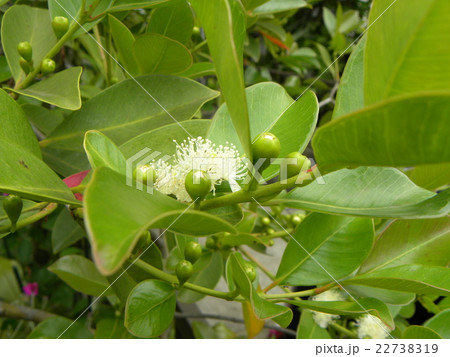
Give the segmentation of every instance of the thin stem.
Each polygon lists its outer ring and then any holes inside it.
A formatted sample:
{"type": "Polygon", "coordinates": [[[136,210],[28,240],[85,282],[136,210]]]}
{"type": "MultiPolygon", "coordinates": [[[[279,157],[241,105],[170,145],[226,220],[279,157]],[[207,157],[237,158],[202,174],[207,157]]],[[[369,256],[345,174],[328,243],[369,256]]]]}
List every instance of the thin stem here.
{"type": "Polygon", "coordinates": [[[344,334],[353,339],[357,339],[358,337],[357,333],[350,330],[334,322],[333,322],[328,326],[330,326],[337,331],[344,334]]]}
{"type": "Polygon", "coordinates": [[[207,43],[207,40],[205,40],[199,43],[191,49],[191,53],[196,51],[202,47],[207,43]]]}
{"type": "Polygon", "coordinates": [[[306,290],[295,292],[291,292],[283,294],[267,294],[261,293],[260,296],[266,299],[280,299],[293,298],[304,297],[313,295],[317,294],[317,287],[313,289],[306,290]]]}
{"type": "Polygon", "coordinates": [[[103,47],[101,44],[102,42],[99,30],[98,25],[95,25],[93,29],[95,38],[98,44],[99,51],[100,53],[100,57],[103,64],[107,84],[109,85],[109,78],[110,80],[109,73],[109,68],[107,59],[104,52],[103,47]]]}
{"type": "MultiPolygon", "coordinates": [[[[150,265],[139,259],[135,263],[135,265],[143,270],[159,279],[166,281],[173,284],[179,284],[178,279],[174,276],[158,269],[150,265]]],[[[221,292],[194,284],[187,282],[183,284],[183,288],[184,288],[204,294],[227,300],[233,300],[234,292],[221,292]]]]}
{"type": "Polygon", "coordinates": [[[49,313],[45,311],[33,308],[28,307],[9,304],[5,302],[0,301],[0,316],[9,318],[25,320],[37,322],[40,322],[46,319],[57,316],[55,314],[49,313]]]}
{"type": "Polygon", "coordinates": [[[435,314],[437,314],[442,311],[441,310],[438,305],[437,305],[427,296],[419,296],[418,299],[422,306],[429,312],[435,314]]]}
{"type": "MultiPolygon", "coordinates": [[[[35,222],[51,214],[56,209],[58,205],[55,203],[50,203],[37,213],[31,216],[17,222],[16,230],[35,222]]],[[[2,233],[6,233],[10,232],[10,226],[3,226],[1,227],[0,228],[0,234],[2,233]]]]}

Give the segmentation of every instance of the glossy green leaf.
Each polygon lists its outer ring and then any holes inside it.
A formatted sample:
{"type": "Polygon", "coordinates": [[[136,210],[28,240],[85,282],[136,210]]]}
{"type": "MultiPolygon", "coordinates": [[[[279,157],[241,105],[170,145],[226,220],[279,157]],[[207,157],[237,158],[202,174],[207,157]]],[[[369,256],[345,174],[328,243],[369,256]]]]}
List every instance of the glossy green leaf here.
{"type": "Polygon", "coordinates": [[[128,28],[120,21],[115,17],[111,15],[108,15],[108,19],[111,33],[118,56],[119,61],[132,76],[139,74],[137,62],[133,54],[133,44],[135,40],[134,36],[128,28]]]}
{"type": "Polygon", "coordinates": [[[75,290],[88,295],[92,295],[96,296],[113,294],[112,290],[108,289],[109,284],[106,278],[99,273],[95,266],[90,260],[78,255],[65,255],[47,268],[54,273],[75,290]]]}
{"type": "Polygon", "coordinates": [[[430,319],[425,322],[424,327],[427,327],[431,329],[437,333],[443,338],[448,339],[450,338],[450,323],[449,325],[450,317],[450,309],[441,312],[436,315],[430,319]]]}
{"type": "Polygon", "coordinates": [[[307,2],[303,0],[271,0],[267,2],[253,10],[254,13],[260,15],[265,14],[269,14],[281,12],[297,9],[308,6],[307,2]]]}
{"type": "Polygon", "coordinates": [[[185,0],[179,0],[177,1],[173,1],[166,6],[154,9],[151,13],[147,28],[147,32],[152,33],[157,33],[177,41],[185,45],[189,42],[194,24],[193,11],[185,0]]]}
{"type": "Polygon", "coordinates": [[[148,338],[157,336],[163,333],[169,326],[172,321],[175,312],[176,302],[175,290],[172,285],[166,282],[155,280],[146,280],[137,285],[132,291],[128,298],[125,310],[125,327],[135,336],[148,338]]]}
{"type": "Polygon", "coordinates": [[[14,273],[14,267],[19,272],[19,276],[21,276],[21,272],[20,267],[15,261],[10,260],[0,256],[0,299],[7,302],[11,302],[17,300],[21,298],[22,293],[21,289],[18,284],[17,279],[14,273]]]}
{"type": "Polygon", "coordinates": [[[55,110],[51,110],[46,108],[42,106],[33,105],[29,104],[23,104],[21,107],[27,117],[29,122],[38,130],[43,134],[47,136],[59,125],[61,124],[64,118],[61,113],[59,113],[55,110]]]}
{"type": "Polygon", "coordinates": [[[167,37],[154,33],[148,33],[138,37],[133,44],[133,52],[137,62],[141,74],[173,74],[185,71],[192,65],[192,57],[188,49],[180,43],[167,37]]]}
{"type": "Polygon", "coordinates": [[[205,76],[211,76],[216,74],[214,64],[210,62],[196,62],[187,70],[183,72],[176,74],[179,76],[193,79],[205,76]]]}
{"type": "Polygon", "coordinates": [[[78,110],[81,106],[81,96],[79,84],[79,81],[81,77],[82,67],[73,67],[52,75],[46,79],[38,82],[25,89],[20,90],[8,89],[19,94],[40,100],[40,101],[66,109],[73,110],[78,110]]]}
{"type": "Polygon", "coordinates": [[[444,186],[450,184],[450,162],[445,164],[422,165],[415,168],[407,173],[410,179],[416,184],[421,187],[431,190],[435,190],[444,186]]]}
{"type": "Polygon", "coordinates": [[[7,93],[0,89],[0,115],[2,119],[0,127],[0,140],[6,143],[9,143],[17,145],[33,154],[39,158],[41,158],[41,154],[37,139],[29,123],[25,114],[21,108],[7,93]]]}
{"type": "Polygon", "coordinates": [[[85,236],[85,234],[83,230],[77,222],[76,222],[67,209],[63,209],[59,214],[56,220],[53,228],[51,237],[53,253],[56,254],[75,243],[85,236]]]}
{"type": "Polygon", "coordinates": [[[379,318],[381,320],[390,328],[394,328],[394,322],[387,306],[382,302],[373,298],[363,298],[356,301],[320,301],[298,300],[292,300],[293,305],[309,309],[310,310],[326,313],[349,316],[358,316],[362,314],[368,313],[379,318]]]}
{"type": "Polygon", "coordinates": [[[18,146],[7,141],[0,141],[0,167],[2,167],[2,173],[0,176],[0,191],[8,193],[12,193],[28,199],[72,204],[79,205],[80,203],[75,198],[68,187],[62,181],[47,165],[34,155],[18,146]]]}
{"type": "Polygon", "coordinates": [[[450,92],[435,93],[431,92],[423,92],[412,95],[393,98],[341,117],[326,124],[318,130],[312,141],[315,154],[320,168],[330,170],[350,166],[414,166],[424,164],[441,163],[450,162],[450,150],[442,150],[447,144],[447,139],[450,135],[450,127],[447,119],[450,112],[450,92]]]}
{"type": "Polygon", "coordinates": [[[446,266],[449,262],[450,252],[450,218],[446,216],[438,219],[420,220],[397,220],[390,224],[382,233],[378,238],[369,256],[361,267],[360,272],[363,273],[395,266],[407,264],[417,264],[446,266]]]}
{"type": "Polygon", "coordinates": [[[281,326],[284,327],[288,326],[292,319],[292,310],[284,306],[278,305],[263,299],[259,296],[245,272],[244,267],[244,261],[242,257],[239,253],[234,253],[229,256],[232,274],[232,278],[239,289],[241,294],[246,300],[250,302],[257,317],[263,320],[271,319],[281,326]]]}
{"type": "MultiPolygon", "coordinates": [[[[223,271],[223,259],[221,253],[216,251],[217,252],[211,253],[203,254],[198,262],[194,266],[194,270],[197,264],[202,266],[201,270],[194,273],[188,280],[188,282],[205,287],[212,289],[214,289],[219,281],[223,271]],[[207,262],[206,264],[200,260],[207,262]]],[[[205,297],[203,294],[186,289],[182,289],[179,294],[178,297],[179,300],[184,303],[193,303],[205,297]]]]}
{"type": "Polygon", "coordinates": [[[346,285],[360,285],[384,288],[398,291],[413,292],[419,294],[433,294],[445,296],[450,295],[450,269],[445,267],[431,266],[408,264],[375,271],[356,276],[348,280],[340,282],[346,285]]]}
{"type": "Polygon", "coordinates": [[[132,10],[140,8],[148,8],[169,2],[172,0],[120,0],[116,0],[113,6],[107,11],[112,12],[132,10]]]}
{"type": "Polygon", "coordinates": [[[449,196],[450,192],[446,191],[436,194],[416,186],[400,171],[392,168],[361,167],[353,170],[343,169],[323,176],[324,184],[317,180],[306,186],[298,188],[280,197],[277,201],[290,207],[328,213],[361,216],[391,218],[429,218],[443,216],[450,211],[449,196]]]}
{"type": "Polygon", "coordinates": [[[93,338],[92,334],[86,326],[82,323],[78,321],[74,322],[71,320],[64,317],[54,317],[46,320],[38,324],[28,336],[27,338],[32,339],[55,339],[59,338],[68,339],[88,339],[93,338]]]}
{"type": "Polygon", "coordinates": [[[223,96],[227,104],[233,124],[244,152],[251,158],[251,142],[249,118],[245,91],[242,62],[243,50],[243,41],[245,33],[245,14],[241,3],[235,0],[219,0],[215,1],[205,0],[192,0],[191,3],[204,30],[208,41],[208,46],[213,59],[223,96]]]}
{"type": "Polygon", "coordinates": [[[185,78],[162,76],[137,77],[136,82],[132,79],[123,81],[105,90],[84,104],[82,108],[68,116],[62,124],[52,132],[48,138],[40,142],[46,161],[58,168],[63,168],[65,175],[72,174],[89,168],[82,144],[85,132],[89,130],[99,130],[118,145],[140,134],[161,126],[190,119],[205,102],[217,96],[218,93],[194,81],[185,78]],[[173,89],[177,87],[177,95],[173,96],[173,89]]]}
{"type": "Polygon", "coordinates": [[[199,120],[191,120],[178,123],[169,124],[141,134],[135,137],[121,145],[120,149],[124,154],[127,159],[144,149],[148,148],[152,150],[152,152],[159,152],[163,155],[174,155],[176,147],[174,140],[181,143],[191,135],[195,138],[199,136],[205,137],[211,122],[210,120],[201,119],[199,120]]]}
{"type": "Polygon", "coordinates": [[[305,218],[296,230],[285,249],[277,274],[277,278],[282,283],[296,286],[303,285],[313,285],[331,282],[349,275],[362,263],[369,253],[372,246],[374,234],[373,224],[370,219],[328,215],[316,213],[312,213],[305,218]]]}
{"type": "Polygon", "coordinates": [[[413,325],[405,329],[402,336],[403,339],[441,339],[442,337],[430,328],[421,326],[417,326],[413,325]]]}
{"type": "Polygon", "coordinates": [[[1,33],[2,45],[12,74],[16,82],[26,77],[20,66],[19,62],[20,56],[17,50],[17,46],[20,42],[27,41],[31,44],[33,51],[32,63],[40,64],[42,60],[49,51],[56,43],[57,40],[51,25],[51,19],[48,10],[35,7],[31,7],[23,5],[16,5],[9,8],[5,13],[2,19],[1,33]]]}
{"type": "Polygon", "coordinates": [[[251,10],[271,0],[242,0],[242,2],[244,6],[247,10],[251,10]]]}
{"type": "MultiPolygon", "coordinates": [[[[394,4],[389,0],[375,0],[369,18],[369,24],[376,22],[375,26],[370,26],[367,36],[367,43],[365,51],[365,94],[366,104],[372,104],[387,98],[407,93],[412,93],[421,91],[446,90],[450,89],[450,70],[448,64],[450,60],[450,47],[443,45],[448,42],[450,30],[450,2],[438,0],[423,1],[419,0],[399,1],[394,4]]],[[[402,116],[406,119],[412,119],[406,113],[402,116]]],[[[402,142],[402,138],[397,137],[398,142],[402,142]]],[[[408,120],[410,126],[416,125],[408,120]]],[[[439,126],[435,121],[433,126],[439,126]]]]}
{"type": "Polygon", "coordinates": [[[329,339],[331,338],[327,330],[318,326],[315,322],[312,315],[311,311],[305,309],[301,311],[300,321],[297,329],[296,338],[299,339],[329,339]]]}
{"type": "Polygon", "coordinates": [[[93,169],[100,167],[107,167],[119,173],[126,174],[126,161],[124,156],[115,144],[107,137],[99,131],[92,130],[85,133],[84,147],[90,164],[93,169]]]}
{"type": "Polygon", "coordinates": [[[334,119],[360,109],[364,107],[364,52],[366,37],[363,37],[354,48],[346,64],[344,72],[340,81],[339,88],[336,95],[336,101],[333,113],[333,117],[334,119]]]}
{"type": "Polygon", "coordinates": [[[9,79],[12,75],[8,65],[6,57],[3,55],[1,55],[0,58],[0,82],[3,82],[9,79]]]}
{"type": "Polygon", "coordinates": [[[93,250],[94,260],[102,274],[110,274],[116,271],[127,258],[143,232],[150,228],[166,228],[182,234],[202,236],[225,231],[234,232],[234,228],[227,222],[204,212],[188,210],[188,206],[164,195],[155,190],[151,194],[127,185],[125,177],[107,168],[103,167],[96,170],[85,192],[84,198],[85,206],[85,222],[93,250]],[[104,215],[107,210],[108,215],[104,215]]]}
{"type": "Polygon", "coordinates": [[[95,334],[95,339],[124,339],[133,338],[133,336],[128,332],[124,326],[124,322],[123,319],[117,318],[108,318],[100,320],[96,325],[95,334]]]}
{"type": "Polygon", "coordinates": [[[354,296],[367,297],[375,298],[382,301],[387,304],[397,306],[403,306],[407,305],[411,303],[415,300],[416,296],[414,293],[406,292],[395,291],[386,289],[369,287],[367,286],[347,285],[346,289],[350,294],[354,296]]]}
{"type": "MultiPolygon", "coordinates": [[[[318,114],[318,105],[316,97],[312,92],[308,92],[295,102],[287,93],[283,87],[275,83],[270,82],[253,85],[246,90],[250,122],[251,138],[255,139],[261,132],[269,131],[277,136],[282,144],[280,155],[282,157],[294,151],[303,152],[311,137],[316,125],[318,114]]],[[[239,151],[244,154],[243,146],[239,145],[238,136],[230,118],[227,103],[219,108],[214,117],[207,138],[218,144],[224,144],[228,141],[234,143],[239,151]]],[[[272,177],[280,167],[275,164],[264,172],[264,177],[272,177]]]]}

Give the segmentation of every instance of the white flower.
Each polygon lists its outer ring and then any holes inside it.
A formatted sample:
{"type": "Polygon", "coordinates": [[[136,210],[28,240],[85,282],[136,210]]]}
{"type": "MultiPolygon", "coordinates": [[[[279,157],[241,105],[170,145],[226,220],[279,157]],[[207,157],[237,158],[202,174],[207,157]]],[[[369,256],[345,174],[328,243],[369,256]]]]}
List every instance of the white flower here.
{"type": "MultiPolygon", "coordinates": [[[[311,300],[318,301],[344,301],[345,297],[340,291],[336,289],[331,289],[333,290],[328,290],[320,294],[314,296],[311,300]]],[[[335,319],[341,318],[337,315],[318,312],[313,311],[313,318],[317,325],[323,328],[327,328],[330,323],[335,319]]]]}
{"type": "Polygon", "coordinates": [[[387,328],[379,318],[369,314],[365,314],[357,320],[358,327],[357,328],[358,337],[362,339],[362,338],[381,339],[385,339],[389,335],[389,331],[387,328]]]}
{"type": "Polygon", "coordinates": [[[172,166],[165,162],[160,160],[152,164],[156,172],[156,177],[155,188],[165,194],[174,194],[179,201],[189,202],[191,199],[185,189],[185,179],[187,174],[193,169],[207,172],[212,182],[211,190],[215,192],[215,186],[221,184],[224,179],[230,184],[232,191],[239,191],[240,187],[237,181],[245,176],[246,172],[246,165],[243,160],[239,157],[239,153],[234,145],[227,142],[225,146],[221,145],[217,146],[209,140],[199,137],[195,139],[189,138],[180,144],[176,143],[176,152],[174,156],[174,162],[172,166]]]}

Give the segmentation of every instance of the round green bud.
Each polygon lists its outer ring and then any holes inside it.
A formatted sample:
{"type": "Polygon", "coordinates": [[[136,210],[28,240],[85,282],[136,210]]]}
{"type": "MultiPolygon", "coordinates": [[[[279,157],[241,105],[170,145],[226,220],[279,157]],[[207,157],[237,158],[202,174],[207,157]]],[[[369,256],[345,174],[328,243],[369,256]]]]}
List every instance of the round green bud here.
{"type": "Polygon", "coordinates": [[[199,36],[201,32],[200,33],[200,28],[196,26],[194,26],[192,32],[193,35],[195,36],[199,36]]]}
{"type": "Polygon", "coordinates": [[[55,71],[56,66],[55,62],[51,59],[46,58],[44,59],[43,59],[40,66],[42,74],[46,75],[55,71]]]}
{"type": "Polygon", "coordinates": [[[268,217],[263,217],[261,221],[264,226],[269,226],[271,223],[271,219],[268,217]]]}
{"type": "Polygon", "coordinates": [[[184,251],[185,258],[192,263],[194,263],[199,259],[202,254],[202,249],[201,245],[197,242],[193,241],[191,241],[186,244],[184,251]]]}
{"type": "Polygon", "coordinates": [[[296,226],[300,224],[302,220],[302,216],[301,218],[299,215],[295,215],[291,218],[291,222],[292,222],[294,226],[296,226]]]}
{"type": "Polygon", "coordinates": [[[32,68],[31,67],[30,63],[23,58],[20,58],[19,61],[19,63],[21,67],[25,74],[26,74],[30,73],[32,68]]]}
{"type": "Polygon", "coordinates": [[[119,78],[117,76],[113,76],[110,81],[112,85],[117,83],[119,82],[119,78]]]}
{"type": "Polygon", "coordinates": [[[182,285],[183,284],[190,278],[193,273],[193,267],[192,263],[186,260],[182,260],[176,265],[175,272],[180,284],[182,285]]]}
{"type": "Polygon", "coordinates": [[[20,216],[22,211],[23,205],[22,199],[18,196],[12,195],[8,195],[10,196],[5,197],[3,201],[3,208],[9,218],[11,222],[11,230],[12,234],[14,232],[16,228],[16,224],[20,216]]]}
{"type": "Polygon", "coordinates": [[[256,270],[252,264],[248,262],[246,262],[244,266],[244,269],[245,273],[250,280],[251,281],[253,282],[256,278],[256,270]]]}
{"type": "Polygon", "coordinates": [[[271,235],[275,233],[275,230],[272,228],[268,228],[267,230],[267,234],[270,235],[271,235]]]}
{"type": "MultiPolygon", "coordinates": [[[[311,167],[311,163],[309,159],[305,156],[298,152],[293,152],[289,154],[288,154],[286,158],[289,159],[295,159],[293,164],[288,163],[287,166],[287,177],[292,177],[298,175],[301,171],[305,172],[311,167]]],[[[291,161],[293,160],[288,160],[291,161]]]]}
{"type": "Polygon", "coordinates": [[[208,237],[206,240],[205,245],[206,248],[212,250],[216,249],[217,248],[217,244],[216,240],[212,237],[208,237]]]}
{"type": "Polygon", "coordinates": [[[260,169],[262,171],[270,165],[270,159],[279,157],[281,147],[279,139],[271,133],[266,132],[261,134],[260,134],[252,144],[253,162],[257,164],[257,161],[261,159],[265,159],[264,163],[260,169]]]}
{"type": "Polygon", "coordinates": [[[52,23],[52,27],[55,34],[58,39],[62,37],[68,30],[69,26],[69,21],[66,17],[62,16],[57,16],[53,18],[52,23]]]}
{"type": "Polygon", "coordinates": [[[201,170],[192,170],[186,175],[185,182],[185,188],[190,197],[194,200],[203,199],[211,190],[211,185],[212,187],[211,181],[209,175],[205,172],[201,170]]]}
{"type": "Polygon", "coordinates": [[[133,180],[137,182],[141,182],[145,185],[152,185],[156,180],[156,173],[153,167],[147,164],[148,165],[138,165],[135,169],[133,173],[133,180]]]}
{"type": "Polygon", "coordinates": [[[271,239],[270,241],[269,239],[268,246],[272,247],[270,246],[273,246],[275,244],[273,239],[271,239]]]}
{"type": "Polygon", "coordinates": [[[32,58],[32,48],[31,44],[27,41],[23,41],[25,42],[20,42],[17,47],[18,53],[19,53],[21,57],[23,57],[26,61],[31,62],[32,58]]]}

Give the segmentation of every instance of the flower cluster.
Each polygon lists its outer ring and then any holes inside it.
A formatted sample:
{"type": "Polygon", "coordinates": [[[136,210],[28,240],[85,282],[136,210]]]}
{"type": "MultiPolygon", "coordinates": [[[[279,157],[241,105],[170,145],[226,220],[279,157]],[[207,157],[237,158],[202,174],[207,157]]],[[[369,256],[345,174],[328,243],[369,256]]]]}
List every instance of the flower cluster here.
{"type": "MultiPolygon", "coordinates": [[[[336,289],[331,289],[333,290],[328,290],[324,292],[313,297],[313,301],[344,301],[345,297],[340,291],[336,289]]],[[[327,328],[330,323],[335,319],[337,319],[341,316],[336,315],[318,312],[313,312],[313,316],[314,320],[319,326],[323,328],[327,328]]]]}
{"type": "Polygon", "coordinates": [[[162,193],[169,195],[174,195],[179,200],[185,202],[192,201],[185,188],[185,179],[187,174],[192,170],[202,170],[209,174],[211,181],[211,191],[215,192],[215,186],[221,184],[223,180],[227,181],[230,185],[232,191],[238,191],[240,187],[237,181],[243,178],[246,174],[246,165],[239,155],[239,153],[234,145],[227,142],[225,146],[221,145],[217,146],[209,140],[201,137],[194,138],[189,138],[180,144],[176,143],[176,151],[173,165],[161,160],[151,164],[156,172],[155,188],[162,193]]]}
{"type": "Polygon", "coordinates": [[[363,338],[380,339],[385,339],[389,334],[387,328],[379,318],[369,314],[365,314],[357,320],[358,327],[357,328],[358,337],[362,339],[363,338]]]}

